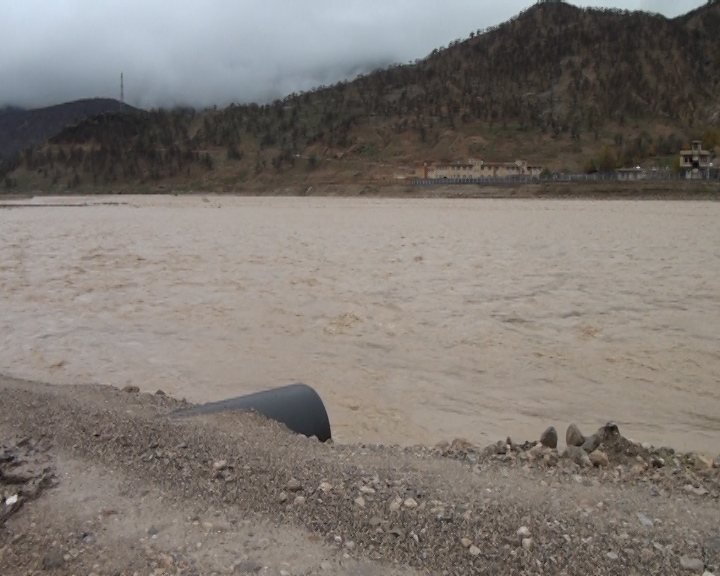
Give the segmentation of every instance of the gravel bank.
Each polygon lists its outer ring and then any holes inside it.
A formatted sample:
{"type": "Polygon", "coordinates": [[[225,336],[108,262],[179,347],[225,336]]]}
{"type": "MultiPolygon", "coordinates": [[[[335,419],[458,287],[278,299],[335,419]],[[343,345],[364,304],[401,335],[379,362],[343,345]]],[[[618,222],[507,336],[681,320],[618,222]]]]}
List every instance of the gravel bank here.
{"type": "MultiPolygon", "coordinates": [[[[633,444],[617,433],[591,440],[593,458],[580,448],[563,458],[557,450],[530,443],[516,444],[509,439],[484,449],[459,440],[432,448],[328,445],[290,434],[281,426],[251,415],[225,414],[186,420],[169,420],[166,414],[186,404],[165,396],[131,393],[105,387],[55,387],[0,378],[0,429],[7,452],[18,449],[18,440],[24,439],[28,458],[51,458],[61,468],[72,463],[130,479],[131,486],[144,486],[162,496],[166,505],[159,510],[191,518],[195,510],[236,511],[249,523],[299,531],[363,573],[401,571],[443,574],[701,574],[720,570],[720,472],[709,459],[633,444]]],[[[32,537],[32,530],[43,531],[41,521],[18,541],[14,525],[63,490],[63,474],[51,482],[46,469],[45,489],[2,525],[0,571],[6,574],[40,571],[48,557],[47,542],[32,537]]],[[[138,568],[119,554],[111,569],[99,563],[91,566],[96,573],[134,573],[138,568]]],[[[331,565],[302,565],[290,562],[273,573],[306,574],[333,570],[331,565]]],[[[195,565],[165,560],[162,566],[153,560],[162,573],[205,573],[195,565]]],[[[74,573],[71,559],[48,569],[61,573],[74,573]]],[[[234,564],[217,571],[236,572],[256,566],[234,564]]],[[[5,499],[13,488],[2,484],[5,499]]],[[[239,519],[222,520],[237,526],[239,519]]]]}

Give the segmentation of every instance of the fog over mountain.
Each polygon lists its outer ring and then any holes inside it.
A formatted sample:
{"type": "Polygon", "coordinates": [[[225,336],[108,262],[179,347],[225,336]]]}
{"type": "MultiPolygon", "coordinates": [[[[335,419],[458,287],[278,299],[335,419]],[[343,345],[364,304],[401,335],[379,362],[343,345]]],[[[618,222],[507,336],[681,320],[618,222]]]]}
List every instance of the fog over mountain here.
{"type": "MultiPolygon", "coordinates": [[[[86,97],[120,98],[119,75],[124,72],[126,103],[143,108],[178,105],[225,106],[232,102],[264,101],[342,80],[394,62],[403,63],[420,58],[456,39],[466,38],[471,31],[497,25],[531,5],[527,0],[454,0],[445,3],[427,0],[347,0],[339,3],[326,0],[245,0],[239,3],[222,0],[102,0],[24,0],[20,2],[0,2],[0,105],[39,107],[86,97]]],[[[671,18],[704,4],[706,0],[619,0],[600,2],[572,2],[580,6],[598,6],[657,12],[671,18]]]]}

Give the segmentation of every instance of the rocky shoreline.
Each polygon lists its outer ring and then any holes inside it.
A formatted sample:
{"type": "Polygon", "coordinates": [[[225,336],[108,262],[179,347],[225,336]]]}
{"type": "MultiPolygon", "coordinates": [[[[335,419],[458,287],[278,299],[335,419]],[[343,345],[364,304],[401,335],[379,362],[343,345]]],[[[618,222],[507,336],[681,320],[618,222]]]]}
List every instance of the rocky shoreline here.
{"type": "MultiPolygon", "coordinates": [[[[266,573],[284,576],[315,573],[494,574],[711,574],[720,572],[720,470],[707,455],[676,453],[670,448],[638,444],[623,437],[619,428],[610,422],[586,439],[574,425],[567,430],[565,450],[558,450],[557,432],[548,428],[538,441],[515,443],[510,438],[484,448],[460,439],[430,447],[328,445],[290,434],[283,426],[252,415],[222,414],[172,422],[166,415],[187,403],[163,396],[91,386],[56,387],[1,378],[0,444],[4,444],[3,478],[7,478],[10,462],[36,463],[41,475],[26,474],[27,480],[43,486],[32,498],[4,480],[0,486],[6,503],[15,495],[26,505],[3,519],[0,535],[0,573],[5,574],[50,573],[143,574],[266,573]],[[70,462],[103,472],[127,485],[157,493],[163,504],[157,514],[174,512],[189,528],[245,538],[231,552],[217,544],[214,564],[201,567],[200,547],[189,546],[178,536],[165,542],[145,526],[143,537],[133,543],[145,560],[122,563],[118,538],[93,548],[93,538],[79,546],[76,535],[94,531],[68,523],[60,530],[47,518],[34,517],[33,508],[48,505],[68,488],[70,473],[56,473],[70,462]],[[282,551],[251,546],[253,527],[270,523],[275,531],[299,530],[317,551],[315,564],[282,558],[282,551]],[[260,560],[262,556],[277,559],[276,566],[260,560]]],[[[96,513],[90,521],[104,525],[110,518],[96,513]]]]}

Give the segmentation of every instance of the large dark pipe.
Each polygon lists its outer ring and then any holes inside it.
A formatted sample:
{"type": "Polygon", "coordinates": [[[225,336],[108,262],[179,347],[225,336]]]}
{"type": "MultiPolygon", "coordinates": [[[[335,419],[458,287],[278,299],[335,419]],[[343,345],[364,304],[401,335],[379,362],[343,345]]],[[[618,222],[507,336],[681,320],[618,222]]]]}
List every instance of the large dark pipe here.
{"type": "Polygon", "coordinates": [[[214,413],[223,411],[236,410],[248,411],[253,410],[269,418],[285,424],[290,430],[308,437],[316,436],[323,443],[331,438],[331,430],[328,416],[324,405],[320,397],[314,389],[307,385],[300,383],[290,385],[217,402],[204,404],[190,409],[173,412],[170,417],[175,418],[214,413]]]}

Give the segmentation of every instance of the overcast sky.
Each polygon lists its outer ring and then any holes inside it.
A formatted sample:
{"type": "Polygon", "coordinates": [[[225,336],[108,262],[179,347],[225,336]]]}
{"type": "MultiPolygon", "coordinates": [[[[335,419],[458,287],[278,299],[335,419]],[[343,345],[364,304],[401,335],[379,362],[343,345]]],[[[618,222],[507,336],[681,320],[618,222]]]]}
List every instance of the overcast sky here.
{"type": "MultiPolygon", "coordinates": [[[[405,62],[426,56],[433,49],[468,35],[470,31],[500,23],[534,3],[530,0],[69,0],[0,0],[0,105],[42,106],[95,96],[119,98],[119,75],[124,72],[126,103],[145,108],[181,104],[199,107],[251,101],[265,101],[322,84],[330,84],[392,62],[405,62]]],[[[584,6],[596,5],[657,12],[672,17],[704,4],[706,0],[581,0],[573,3],[584,6]]]]}

